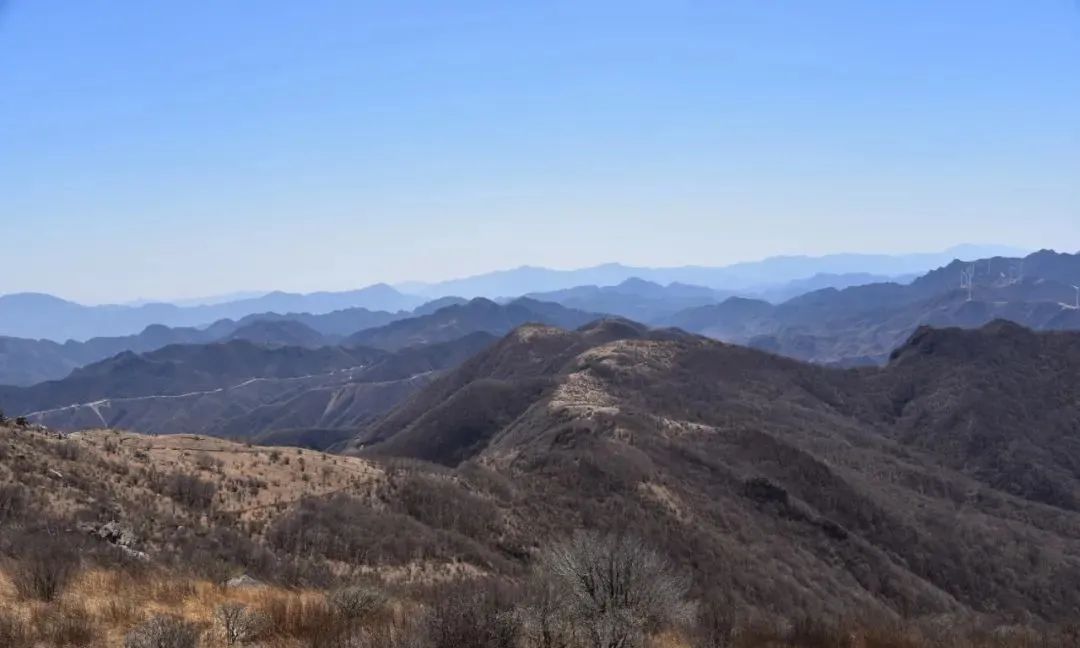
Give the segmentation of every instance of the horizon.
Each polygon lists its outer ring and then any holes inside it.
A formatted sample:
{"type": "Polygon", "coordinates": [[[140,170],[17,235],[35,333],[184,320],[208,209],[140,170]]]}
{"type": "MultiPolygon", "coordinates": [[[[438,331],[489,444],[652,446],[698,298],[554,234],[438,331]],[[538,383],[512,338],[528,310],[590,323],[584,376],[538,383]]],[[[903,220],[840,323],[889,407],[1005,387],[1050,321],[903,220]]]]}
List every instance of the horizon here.
{"type": "Polygon", "coordinates": [[[794,6],[739,0],[722,4],[640,2],[537,5],[472,2],[452,8],[268,1],[257,12],[235,5],[118,0],[84,3],[0,2],[1,138],[9,164],[0,178],[0,233],[8,267],[28,270],[0,273],[0,293],[41,291],[92,304],[152,298],[187,299],[266,288],[292,292],[337,291],[384,281],[395,284],[471,275],[524,265],[557,268],[591,267],[616,258],[639,267],[718,266],[775,256],[944,249],[956,241],[991,238],[1025,248],[1080,249],[1080,115],[1080,7],[1073,0],[918,2],[897,6],[841,0],[794,6]]]}
{"type": "MultiPolygon", "coordinates": [[[[715,266],[647,266],[617,261],[610,261],[588,266],[558,268],[525,264],[513,267],[495,269],[470,275],[444,277],[428,281],[409,280],[401,281],[382,280],[337,290],[318,289],[300,292],[283,290],[278,288],[260,289],[247,289],[214,294],[209,293],[187,297],[139,297],[123,301],[82,301],[59,294],[37,291],[24,291],[0,292],[0,298],[27,295],[45,296],[85,306],[107,306],[136,307],[155,304],[169,304],[183,307],[210,305],[263,297],[273,294],[307,295],[346,292],[378,287],[388,287],[404,295],[424,296],[422,289],[453,282],[470,280],[486,276],[525,270],[532,270],[569,273],[609,267],[633,270],[670,270],[688,268],[727,268],[744,264],[754,264],[780,260],[820,260],[843,256],[895,258],[939,255],[943,256],[964,251],[995,252],[994,256],[1026,256],[1035,252],[1048,250],[1057,253],[1071,253],[1053,248],[1027,249],[997,244],[958,243],[937,251],[912,251],[892,254],[880,252],[833,252],[817,255],[779,255],[715,266]]],[[[837,274],[876,274],[867,270],[841,273],[820,272],[796,279],[766,282],[756,286],[761,289],[822,275],[837,274]]],[[[622,283],[631,279],[666,285],[685,282],[673,281],[657,281],[631,276],[616,283],[622,283]]],[[[496,295],[489,298],[498,299],[524,296],[527,292],[520,295],[496,295]]],[[[956,256],[955,260],[970,260],[956,256]]]]}

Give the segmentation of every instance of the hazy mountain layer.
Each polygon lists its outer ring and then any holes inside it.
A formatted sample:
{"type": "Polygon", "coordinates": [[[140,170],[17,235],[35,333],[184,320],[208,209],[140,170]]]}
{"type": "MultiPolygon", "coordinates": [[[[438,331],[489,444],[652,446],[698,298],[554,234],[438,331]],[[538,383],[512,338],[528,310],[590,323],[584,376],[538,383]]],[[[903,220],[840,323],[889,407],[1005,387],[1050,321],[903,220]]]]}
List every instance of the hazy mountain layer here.
{"type": "Polygon", "coordinates": [[[30,420],[62,431],[96,427],[115,427],[153,434],[188,432],[233,437],[256,437],[272,431],[314,429],[352,429],[403,400],[442,370],[455,366],[489,344],[494,338],[481,332],[443,344],[409,348],[393,353],[361,348],[323,347],[315,349],[259,345],[244,341],[203,345],[173,346],[143,355],[127,353],[76,371],[66,379],[23,388],[0,388],[0,407],[13,415],[27,415],[30,420]]]}
{"type": "Polygon", "coordinates": [[[972,263],[956,261],[905,284],[883,283],[811,292],[776,305],[762,301],[737,298],[720,303],[686,310],[657,321],[726,341],[749,345],[801,359],[834,364],[880,364],[921,325],[978,327],[996,319],[1006,319],[1037,330],[1080,330],[1080,312],[1077,308],[1077,292],[1070,277],[1080,277],[1080,256],[1043,251],[1022,259],[1004,258],[983,259],[972,263]]]}
{"type": "Polygon", "coordinates": [[[533,322],[573,328],[601,317],[597,314],[566,308],[561,305],[522,298],[506,304],[499,304],[490,300],[478,298],[465,303],[448,306],[427,315],[395,321],[385,326],[364,330],[347,338],[343,344],[395,350],[414,345],[449,341],[474,332],[482,332],[501,335],[522,324],[533,322]]]}
{"type": "Polygon", "coordinates": [[[575,270],[558,270],[527,266],[430,284],[415,282],[399,284],[399,288],[405,292],[433,297],[445,296],[486,297],[511,296],[568,289],[578,286],[613,286],[633,277],[666,285],[673,282],[732,291],[757,291],[823,274],[865,273],[882,276],[893,276],[921,274],[957,259],[976,259],[997,256],[1020,256],[1026,251],[1005,246],[979,245],[960,245],[941,252],[898,255],[864,254],[835,254],[818,257],[802,256],[781,256],[717,267],[693,266],[662,268],[631,266],[613,263],[575,270]]]}
{"type": "Polygon", "coordinates": [[[164,303],[155,303],[132,306],[113,305],[85,306],[47,295],[26,293],[0,296],[0,336],[61,341],[132,335],[154,324],[176,327],[204,326],[222,319],[239,319],[255,313],[303,313],[320,314],[357,307],[393,312],[410,309],[423,304],[424,299],[403,294],[384,283],[353,291],[298,294],[275,292],[259,297],[207,305],[181,306],[164,303]]]}

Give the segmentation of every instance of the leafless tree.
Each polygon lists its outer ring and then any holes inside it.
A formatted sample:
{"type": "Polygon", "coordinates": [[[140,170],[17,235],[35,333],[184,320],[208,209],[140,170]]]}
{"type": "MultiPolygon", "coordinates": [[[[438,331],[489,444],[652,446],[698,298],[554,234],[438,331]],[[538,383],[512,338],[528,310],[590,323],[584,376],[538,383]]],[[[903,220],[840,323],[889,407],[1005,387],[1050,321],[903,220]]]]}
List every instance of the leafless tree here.
{"type": "Polygon", "coordinates": [[[565,600],[559,589],[559,585],[548,573],[538,573],[528,593],[528,604],[520,607],[518,613],[522,630],[522,638],[527,648],[572,648],[577,645],[574,627],[570,620],[565,604],[565,600]]]}
{"type": "MultiPolygon", "coordinates": [[[[558,622],[569,626],[573,641],[581,642],[590,648],[635,648],[644,644],[645,638],[651,633],[690,622],[695,614],[694,606],[686,600],[689,584],[687,579],[672,568],[666,559],[630,536],[579,532],[570,539],[554,546],[543,553],[539,562],[539,578],[550,578],[559,595],[557,608],[544,613],[549,629],[559,628],[558,622]]],[[[547,648],[556,648],[561,645],[557,634],[552,634],[554,643],[536,644],[547,648]]]]}
{"type": "Polygon", "coordinates": [[[155,616],[135,628],[126,636],[124,644],[125,648],[194,648],[198,645],[199,635],[198,631],[193,625],[176,618],[167,616],[155,616]]]}
{"type": "Polygon", "coordinates": [[[234,603],[227,603],[218,607],[215,615],[225,640],[227,646],[233,646],[254,641],[265,631],[267,624],[265,617],[256,611],[251,610],[242,604],[234,603]]]}
{"type": "Polygon", "coordinates": [[[330,603],[334,609],[342,618],[351,622],[361,621],[371,616],[377,612],[386,604],[387,598],[383,592],[376,588],[363,585],[354,585],[334,591],[328,598],[330,603]]]}

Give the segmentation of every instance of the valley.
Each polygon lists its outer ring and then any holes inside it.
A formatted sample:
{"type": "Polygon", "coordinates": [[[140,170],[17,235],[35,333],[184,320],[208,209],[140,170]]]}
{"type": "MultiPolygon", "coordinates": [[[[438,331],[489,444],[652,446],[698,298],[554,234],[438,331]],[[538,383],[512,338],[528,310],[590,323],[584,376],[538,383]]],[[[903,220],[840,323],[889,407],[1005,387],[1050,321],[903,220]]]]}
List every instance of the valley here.
{"type": "MultiPolygon", "coordinates": [[[[1080,607],[1073,583],[1080,578],[1080,447],[1074,440],[1080,413],[1080,338],[1065,287],[1076,257],[1040,252],[1024,260],[1025,277],[992,272],[1015,261],[984,260],[969,289],[952,285],[956,263],[905,283],[877,283],[814,291],[776,304],[689,286],[638,281],[505,300],[449,299],[351,334],[315,330],[311,316],[252,317],[243,325],[216,324],[181,343],[120,354],[79,367],[62,379],[0,389],[0,405],[8,418],[0,448],[0,509],[18,533],[7,540],[59,533],[81,548],[84,573],[144,588],[122,565],[125,555],[153,565],[165,579],[207,587],[241,576],[267,587],[264,598],[213,595],[252,610],[300,596],[329,615],[335,590],[362,580],[397,611],[350,633],[406,632],[406,609],[420,609],[430,625],[440,612],[426,600],[444,589],[471,582],[478,614],[536,611],[535,573],[553,547],[632,540],[635,548],[656,548],[687,577],[682,600],[702,613],[665,620],[677,646],[699,645],[716,610],[735,628],[803,646],[782,625],[815,619],[819,633],[905,634],[914,646],[935,645],[929,619],[946,618],[956,633],[1026,618],[1022,632],[1058,632],[1080,607]]],[[[97,639],[128,631],[102,617],[91,625],[97,639]]],[[[217,627],[207,610],[187,620],[205,634],[217,627]]]]}

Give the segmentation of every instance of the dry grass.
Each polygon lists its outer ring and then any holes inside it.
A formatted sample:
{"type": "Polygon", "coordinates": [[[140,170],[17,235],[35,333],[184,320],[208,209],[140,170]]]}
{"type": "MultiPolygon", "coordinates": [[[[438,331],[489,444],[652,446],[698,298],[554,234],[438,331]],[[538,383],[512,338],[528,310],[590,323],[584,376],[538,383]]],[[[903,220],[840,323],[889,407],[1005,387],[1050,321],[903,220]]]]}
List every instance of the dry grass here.
{"type": "Polygon", "coordinates": [[[32,601],[19,597],[7,576],[0,577],[0,616],[16,620],[38,640],[51,642],[50,637],[77,636],[82,638],[67,644],[104,648],[123,645],[124,636],[137,625],[157,615],[176,616],[201,629],[204,646],[225,645],[215,622],[217,610],[225,603],[238,604],[263,613],[273,621],[270,632],[302,646],[305,636],[325,624],[330,613],[324,593],[311,590],[289,590],[269,586],[253,588],[225,588],[206,581],[186,578],[166,571],[144,570],[134,573],[124,571],[93,569],[80,574],[57,600],[51,604],[32,601]]]}
{"type": "Polygon", "coordinates": [[[385,476],[378,466],[359,458],[334,455],[296,448],[279,448],[245,445],[221,439],[198,435],[149,436],[104,430],[95,430],[72,434],[72,440],[98,449],[113,448],[119,458],[140,459],[162,472],[175,472],[194,475],[218,485],[218,508],[223,512],[237,513],[242,520],[262,517],[266,509],[286,506],[306,496],[318,496],[339,492],[367,490],[385,476]]]}
{"type": "MultiPolygon", "coordinates": [[[[91,647],[120,646],[129,630],[158,615],[176,616],[200,629],[203,647],[225,645],[216,623],[222,605],[242,605],[266,621],[266,648],[323,645],[344,628],[363,637],[355,646],[450,647],[431,641],[429,612],[440,605],[431,593],[451,582],[466,584],[443,605],[447,623],[485,618],[487,608],[460,616],[452,613],[487,581],[520,585],[527,573],[488,548],[492,545],[523,554],[520,537],[536,538],[540,546],[559,529],[534,534],[521,512],[546,501],[561,512],[573,508],[522,481],[485,487],[484,472],[414,469],[410,463],[379,462],[287,448],[254,447],[200,436],[147,437],[107,431],[82,432],[69,440],[0,430],[0,504],[0,531],[6,516],[30,526],[43,510],[53,513],[63,541],[79,542],[80,567],[52,601],[37,600],[16,588],[11,576],[33,535],[7,538],[0,573],[0,647],[82,645],[91,647]],[[327,540],[350,536],[358,544],[337,556],[313,550],[310,541],[294,549],[271,547],[281,556],[310,558],[301,568],[334,572],[329,580],[279,578],[288,571],[275,564],[261,572],[241,559],[265,551],[274,530],[298,511],[309,513],[288,530],[311,532],[318,521],[327,540]],[[313,583],[327,587],[368,579],[390,583],[394,599],[369,629],[348,626],[313,583]],[[102,542],[74,529],[72,510],[104,522],[115,518],[136,528],[138,548],[149,553],[150,562],[131,561],[105,552],[102,542]],[[233,550],[222,557],[227,577],[242,571],[295,588],[226,589],[214,575],[192,567],[209,546],[233,550]],[[213,484],[212,504],[204,509],[183,504],[166,486],[168,476],[180,474],[213,484]],[[386,539],[388,560],[368,552],[386,539]],[[395,554],[421,533],[425,538],[400,556],[395,554]]],[[[651,637],[647,648],[1080,648],[1080,634],[1042,633],[1024,627],[999,627],[989,620],[948,617],[899,624],[894,621],[791,623],[769,619],[739,620],[710,635],[702,628],[688,628],[651,637]]],[[[710,505],[657,470],[652,479],[631,481],[614,503],[640,534],[649,531],[634,506],[645,507],[681,535],[710,505]]],[[[785,558],[783,551],[758,551],[748,563],[759,567],[785,558]]],[[[716,542],[687,546],[679,561],[700,560],[716,542]]],[[[828,614],[792,599],[785,608],[820,619],[828,614]]],[[[649,542],[671,554],[673,535],[654,535],[649,542]]],[[[739,590],[712,571],[715,588],[731,595],[739,590]]],[[[716,538],[736,538],[749,527],[734,523],[716,538]]],[[[751,607],[732,596],[726,613],[751,607]]],[[[522,599],[500,600],[511,613],[522,599]]]]}
{"type": "MultiPolygon", "coordinates": [[[[431,635],[428,608],[434,599],[437,608],[449,609],[468,600],[469,583],[456,586],[457,596],[443,599],[427,597],[390,599],[377,613],[365,615],[361,626],[338,612],[329,593],[307,589],[293,590],[276,587],[228,588],[155,568],[134,571],[93,569],[80,573],[63,594],[50,604],[21,597],[8,577],[0,573],[0,641],[5,648],[30,648],[34,646],[80,646],[92,648],[123,646],[125,635],[145,621],[161,614],[192,624],[200,633],[200,647],[227,647],[218,612],[227,604],[242,607],[260,620],[259,640],[244,644],[278,648],[299,648],[307,646],[339,646],[342,636],[351,636],[357,646],[407,645],[422,648],[449,648],[431,635]]],[[[976,620],[947,617],[906,622],[879,620],[871,625],[843,622],[763,620],[759,618],[664,632],[646,639],[645,648],[1080,648],[1080,631],[1070,629],[1042,632],[1019,626],[980,626],[976,620]]],[[[504,648],[532,648],[517,641],[504,648]]],[[[478,593],[484,581],[475,581],[478,593]]],[[[485,623],[480,614],[476,622],[485,623]]]]}

